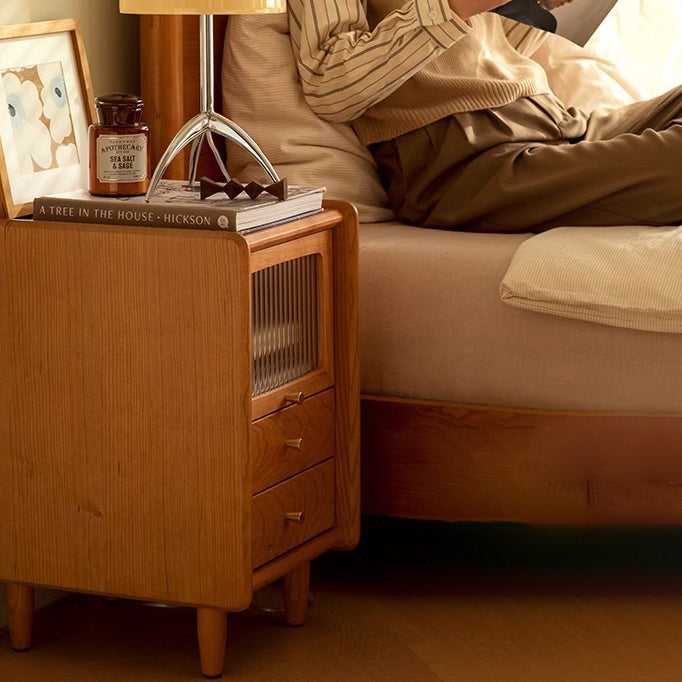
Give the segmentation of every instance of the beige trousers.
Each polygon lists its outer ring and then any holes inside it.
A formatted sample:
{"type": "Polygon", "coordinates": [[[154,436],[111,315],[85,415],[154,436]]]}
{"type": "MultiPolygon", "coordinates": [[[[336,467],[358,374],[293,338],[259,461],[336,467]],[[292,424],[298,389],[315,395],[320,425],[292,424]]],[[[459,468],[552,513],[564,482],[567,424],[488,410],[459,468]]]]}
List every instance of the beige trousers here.
{"type": "Polygon", "coordinates": [[[677,224],[682,222],[682,86],[649,101],[632,104],[611,112],[597,112],[589,115],[575,109],[566,109],[552,94],[526,98],[497,109],[457,114],[391,140],[373,145],[371,149],[388,184],[390,201],[399,219],[426,227],[491,232],[541,231],[559,225],[677,224]]]}

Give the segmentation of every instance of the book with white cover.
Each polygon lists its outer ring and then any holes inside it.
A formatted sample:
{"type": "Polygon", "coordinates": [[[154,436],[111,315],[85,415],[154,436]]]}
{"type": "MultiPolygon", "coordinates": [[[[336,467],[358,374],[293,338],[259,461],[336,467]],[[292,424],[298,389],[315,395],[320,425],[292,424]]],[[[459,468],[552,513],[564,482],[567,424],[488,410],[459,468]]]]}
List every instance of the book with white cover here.
{"type": "Polygon", "coordinates": [[[569,3],[557,8],[552,11],[557,20],[557,34],[564,36],[579,45],[584,46],[616,4],[618,0],[574,0],[569,3]]]}

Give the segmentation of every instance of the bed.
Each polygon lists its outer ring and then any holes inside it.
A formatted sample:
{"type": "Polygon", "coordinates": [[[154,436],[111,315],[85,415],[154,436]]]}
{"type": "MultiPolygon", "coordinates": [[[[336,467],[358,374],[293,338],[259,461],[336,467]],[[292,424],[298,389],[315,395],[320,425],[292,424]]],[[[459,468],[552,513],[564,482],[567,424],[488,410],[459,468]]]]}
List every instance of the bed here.
{"type": "MultiPolygon", "coordinates": [[[[361,215],[360,287],[361,319],[363,511],[368,514],[450,521],[505,521],[544,525],[680,524],[682,518],[682,336],[545,315],[503,304],[498,287],[517,251],[532,235],[482,235],[419,229],[393,220],[371,159],[348,127],[323,123],[300,103],[283,17],[216,18],[215,35],[216,52],[217,102],[221,101],[228,116],[248,129],[281,174],[297,184],[325,184],[331,197],[356,203],[361,215]]],[[[141,20],[142,86],[156,159],[175,131],[197,110],[198,28],[196,18],[152,16],[141,20]]],[[[614,37],[633,40],[632,25],[621,12],[605,21],[603,44],[612,51],[607,60],[563,44],[543,55],[554,87],[588,106],[612,106],[642,96],[627,73],[637,62],[622,56],[614,37]]],[[[228,163],[240,181],[254,171],[239,150],[229,150],[228,163]]],[[[652,15],[652,0],[620,0],[625,9],[646,19],[652,15]]],[[[188,165],[186,156],[173,165],[169,174],[183,178],[188,165]]],[[[200,161],[200,173],[218,177],[207,155],[200,161]]],[[[679,48],[671,41],[672,62],[667,66],[680,69],[679,48]]]]}

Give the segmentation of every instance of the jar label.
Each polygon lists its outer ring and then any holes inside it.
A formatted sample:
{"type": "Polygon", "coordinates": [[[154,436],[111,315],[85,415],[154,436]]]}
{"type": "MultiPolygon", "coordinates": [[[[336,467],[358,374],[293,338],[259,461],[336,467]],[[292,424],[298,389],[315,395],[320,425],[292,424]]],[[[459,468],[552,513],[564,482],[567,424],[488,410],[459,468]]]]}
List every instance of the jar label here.
{"type": "Polygon", "coordinates": [[[96,160],[97,178],[102,183],[141,182],[147,180],[147,137],[143,134],[135,134],[131,135],[103,135],[97,138],[96,160]]]}

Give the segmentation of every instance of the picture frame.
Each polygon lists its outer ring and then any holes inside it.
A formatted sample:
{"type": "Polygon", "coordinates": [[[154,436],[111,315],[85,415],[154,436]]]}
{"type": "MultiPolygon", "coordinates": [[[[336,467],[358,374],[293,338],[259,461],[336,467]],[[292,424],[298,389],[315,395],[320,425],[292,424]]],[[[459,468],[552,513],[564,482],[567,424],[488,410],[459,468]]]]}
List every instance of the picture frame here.
{"type": "Polygon", "coordinates": [[[0,217],[11,218],[31,215],[35,197],[87,187],[88,165],[88,127],[95,121],[95,111],[89,67],[78,21],[74,19],[59,20],[6,26],[0,26],[0,217]]]}

